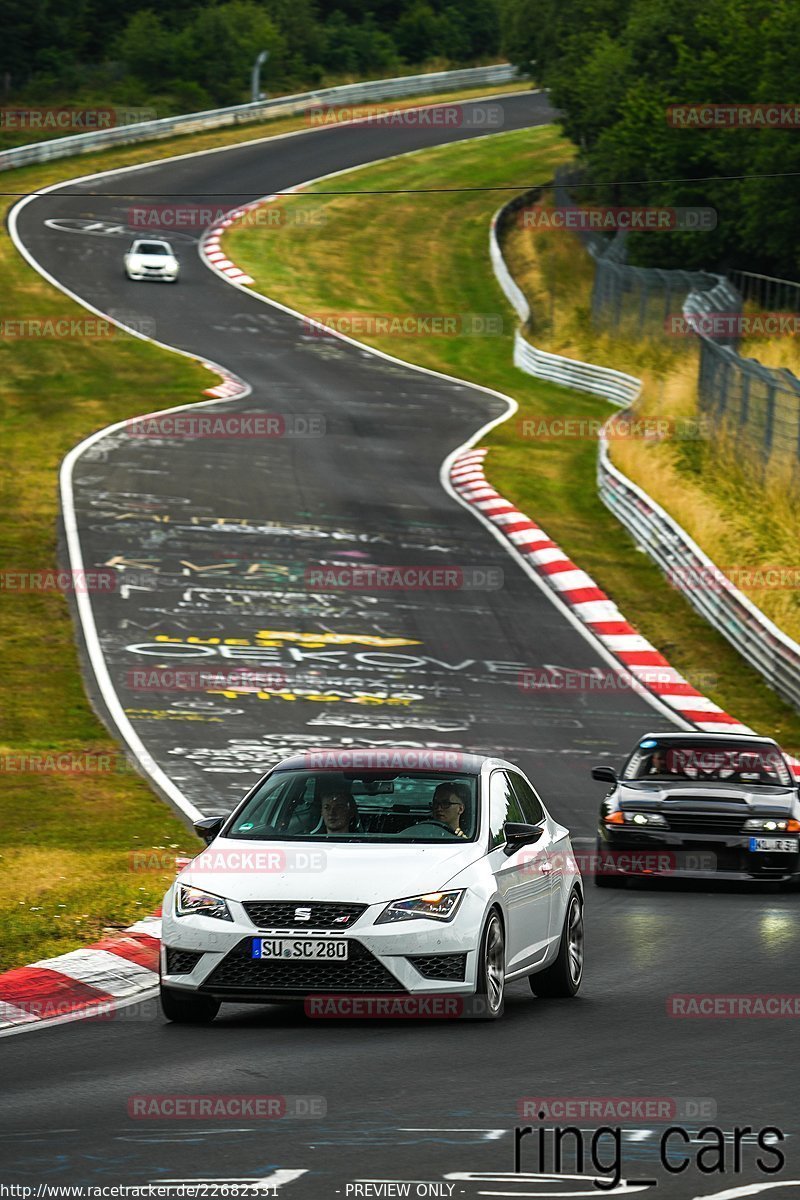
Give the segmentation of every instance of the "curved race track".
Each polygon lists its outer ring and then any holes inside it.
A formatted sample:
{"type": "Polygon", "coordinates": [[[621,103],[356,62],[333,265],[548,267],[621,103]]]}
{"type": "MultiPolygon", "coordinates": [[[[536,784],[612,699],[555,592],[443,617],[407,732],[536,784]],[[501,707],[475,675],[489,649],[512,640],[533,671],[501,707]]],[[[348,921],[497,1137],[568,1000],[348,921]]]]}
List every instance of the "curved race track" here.
{"type": "MultiPolygon", "coordinates": [[[[66,288],[101,311],[150,317],[158,341],[213,360],[247,381],[250,396],[201,410],[313,417],[325,436],[239,440],[157,440],[112,433],[98,439],[74,461],[75,514],[86,567],[128,563],[128,586],[92,599],[99,642],[127,720],[175,794],[206,814],[227,811],[265,766],[296,746],[387,742],[498,751],[527,769],[558,816],[588,845],[599,793],[587,770],[597,756],[619,759],[636,735],[665,724],[665,716],[634,694],[537,696],[517,689],[518,670],[547,664],[585,670],[605,665],[598,652],[477,521],[441,488],[439,470],[447,455],[507,409],[499,396],[397,364],[340,340],[313,336],[298,318],[232,288],[203,266],[186,240],[179,289],[130,285],[120,271],[129,204],[189,200],[229,208],[333,171],[472,134],[469,128],[386,131],[365,126],[325,129],[98,177],[39,196],[18,211],[18,235],[30,256],[66,288]],[[303,581],[310,567],[363,563],[457,566],[502,574],[502,587],[451,592],[312,593],[303,581]],[[286,694],[144,692],[134,687],[133,670],[177,667],[280,674],[286,694]]],[[[323,1026],[277,1009],[227,1010],[209,1030],[168,1027],[149,1005],[111,1023],[79,1022],[3,1040],[9,1110],[2,1132],[3,1182],[113,1183],[264,1178],[283,1169],[281,1196],[336,1197],[358,1180],[449,1180],[441,1195],[595,1194],[575,1181],[471,1182],[452,1173],[514,1170],[512,1131],[524,1096],[706,1097],[717,1104],[717,1124],[795,1128],[792,1080],[781,1074],[794,1033],[789,1021],[675,1021],[665,1015],[671,992],[790,992],[798,943],[795,897],[712,890],[598,892],[588,888],[588,970],[581,999],[573,1003],[533,1001],[524,982],[510,989],[505,1020],[496,1026],[362,1022],[323,1026]],[[132,1093],[199,1093],[323,1096],[328,1115],[268,1122],[136,1122],[126,1115],[132,1093]]],[[[759,1177],[752,1138],[744,1140],[744,1173],[666,1175],[657,1163],[658,1122],[630,1124],[623,1136],[624,1174],[671,1196],[708,1195],[759,1177]]],[[[551,119],[543,95],[502,97],[506,130],[551,119]]],[[[521,1165],[535,1172],[537,1151],[529,1138],[521,1165]]],[[[142,411],[158,410],[159,396],[147,396],[142,411]]]]}

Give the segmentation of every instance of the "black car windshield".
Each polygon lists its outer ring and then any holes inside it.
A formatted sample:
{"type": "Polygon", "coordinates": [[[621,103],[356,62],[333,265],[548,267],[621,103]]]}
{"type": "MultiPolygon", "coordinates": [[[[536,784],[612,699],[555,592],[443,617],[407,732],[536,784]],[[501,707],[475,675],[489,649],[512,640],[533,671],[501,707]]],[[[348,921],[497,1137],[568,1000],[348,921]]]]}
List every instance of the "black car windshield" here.
{"type": "Polygon", "coordinates": [[[135,251],[140,254],[161,255],[165,256],[170,254],[170,249],[162,243],[157,243],[139,243],[135,251]]]}
{"type": "Polygon", "coordinates": [[[721,745],[694,743],[659,743],[649,740],[637,747],[625,767],[622,778],[626,780],[647,780],[738,783],[749,785],[790,786],[792,781],[785,759],[775,747],[744,743],[721,745]]]}
{"type": "Polygon", "coordinates": [[[333,840],[360,843],[406,843],[474,840],[478,826],[477,777],[437,772],[336,772],[295,770],[275,772],[264,781],[223,833],[224,837],[253,840],[333,840]]]}

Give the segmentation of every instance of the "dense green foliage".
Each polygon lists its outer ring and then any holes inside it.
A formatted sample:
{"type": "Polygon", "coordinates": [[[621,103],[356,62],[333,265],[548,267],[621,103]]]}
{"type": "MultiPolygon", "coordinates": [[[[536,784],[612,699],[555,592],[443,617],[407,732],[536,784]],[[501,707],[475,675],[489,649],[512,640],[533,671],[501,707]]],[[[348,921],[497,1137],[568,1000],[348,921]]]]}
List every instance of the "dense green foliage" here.
{"type": "Polygon", "coordinates": [[[162,113],[247,101],[250,70],[256,54],[264,48],[271,52],[261,85],[271,94],[356,77],[381,76],[435,63],[462,64],[497,56],[501,39],[498,0],[220,0],[172,0],[168,6],[152,0],[129,0],[124,6],[103,0],[0,0],[4,18],[0,55],[0,82],[7,98],[43,101],[95,95],[120,104],[155,105],[162,113]]]}
{"type": "Polygon", "coordinates": [[[564,112],[564,130],[581,148],[595,182],[595,194],[605,202],[712,206],[719,211],[716,232],[662,236],[641,235],[630,242],[636,260],[655,265],[739,266],[797,278],[800,260],[796,231],[800,214],[800,166],[800,129],[699,129],[671,127],[665,114],[669,105],[712,103],[796,103],[800,89],[800,7],[795,0],[603,0],[504,0],[505,48],[514,62],[537,63],[537,77],[551,88],[554,101],[564,112]]]}

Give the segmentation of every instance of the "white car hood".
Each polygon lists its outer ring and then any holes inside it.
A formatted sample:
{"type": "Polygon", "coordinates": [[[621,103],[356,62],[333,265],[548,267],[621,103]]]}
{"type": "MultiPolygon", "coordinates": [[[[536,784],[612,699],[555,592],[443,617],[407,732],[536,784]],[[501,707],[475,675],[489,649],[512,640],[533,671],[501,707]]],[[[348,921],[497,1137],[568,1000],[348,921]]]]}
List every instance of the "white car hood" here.
{"type": "Polygon", "coordinates": [[[220,896],[240,901],[277,899],[356,902],[374,904],[437,890],[466,867],[483,857],[484,846],[476,842],[416,844],[327,843],[323,841],[253,841],[219,838],[182,871],[176,882],[194,885],[220,896]],[[280,869],[291,861],[299,864],[297,869],[280,869]],[[270,861],[275,865],[272,870],[265,867],[270,861]]]}

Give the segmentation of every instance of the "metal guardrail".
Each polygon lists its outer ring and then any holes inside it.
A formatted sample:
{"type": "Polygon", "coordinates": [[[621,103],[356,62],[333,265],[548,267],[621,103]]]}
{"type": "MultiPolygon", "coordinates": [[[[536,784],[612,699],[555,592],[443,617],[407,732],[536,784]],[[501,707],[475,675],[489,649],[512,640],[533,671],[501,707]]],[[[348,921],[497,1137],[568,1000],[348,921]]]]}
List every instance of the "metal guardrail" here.
{"type": "MultiPolygon", "coordinates": [[[[601,500],[690,603],[762,676],[781,697],[800,710],[800,647],[730,582],[722,572],[673,518],[639,487],[611,463],[608,446],[608,427],[617,418],[615,413],[601,430],[597,467],[597,486],[601,500]]],[[[514,346],[514,364],[533,376],[601,395],[623,407],[631,403],[641,391],[641,380],[623,373],[539,351],[517,329],[514,346]]],[[[529,303],[510,274],[498,240],[498,228],[516,199],[494,216],[490,234],[490,254],[498,282],[520,317],[529,320],[529,303]]],[[[710,298],[705,291],[687,299],[687,312],[711,311],[707,306],[730,299],[727,281],[719,279],[723,292],[710,298]]],[[[710,345],[721,354],[736,357],[729,348],[710,345]]]]}
{"type": "Polygon", "coordinates": [[[607,431],[609,422],[601,432],[597,469],[598,491],[603,502],[665,573],[671,584],[680,590],[693,606],[765,679],[776,693],[800,710],[800,646],[781,630],[727,579],[722,572],[673,518],[610,462],[607,431]]]}
{"type": "Polygon", "coordinates": [[[613,369],[564,357],[537,349],[518,329],[515,334],[514,353],[514,365],[532,376],[567,387],[597,395],[621,407],[627,407],[637,398],[641,390],[641,382],[638,378],[613,369]]]}
{"type": "Polygon", "coordinates": [[[0,171],[77,155],[116,146],[306,112],[322,107],[347,106],[358,102],[397,99],[408,96],[433,94],[465,88],[507,84],[521,78],[516,68],[509,63],[489,66],[394,78],[340,86],[275,98],[270,100],[147,121],[14,147],[0,152],[0,171]]]}
{"type": "MultiPolygon", "coordinates": [[[[637,397],[641,389],[641,381],[635,377],[613,369],[572,359],[538,349],[517,329],[514,344],[514,365],[528,374],[543,380],[598,395],[620,406],[627,406],[637,397]]],[[[495,275],[504,293],[524,326],[528,323],[531,313],[527,299],[511,275],[501,249],[499,238],[503,226],[518,209],[530,201],[533,193],[526,193],[514,198],[494,214],[490,229],[490,255],[495,275]]]]}

